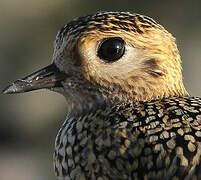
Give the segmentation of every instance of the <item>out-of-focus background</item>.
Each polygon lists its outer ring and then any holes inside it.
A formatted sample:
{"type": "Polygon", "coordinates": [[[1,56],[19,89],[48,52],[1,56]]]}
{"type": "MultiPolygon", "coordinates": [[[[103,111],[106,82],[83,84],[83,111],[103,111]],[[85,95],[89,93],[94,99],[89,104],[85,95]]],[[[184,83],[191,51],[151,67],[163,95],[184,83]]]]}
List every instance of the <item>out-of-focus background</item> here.
{"type": "MultiPolygon", "coordinates": [[[[174,1],[120,0],[112,1],[104,0],[100,1],[88,0],[83,1],[79,0],[62,0],[58,1],[52,0],[36,0],[32,1],[22,0],[0,0],[0,91],[10,82],[42,67],[50,63],[53,50],[53,42],[56,34],[59,29],[73,18],[95,12],[98,10],[116,11],[128,11],[140,13],[152,17],[159,22],[177,38],[177,43],[180,50],[183,62],[184,76],[184,82],[187,89],[193,96],[201,96],[201,21],[201,1],[197,0],[191,1],[174,1]]],[[[0,95],[0,180],[16,179],[25,180],[51,180],[55,179],[52,164],[52,156],[54,148],[54,142],[56,134],[64,119],[67,105],[63,97],[55,93],[43,90],[28,93],[15,95],[0,95]]]]}

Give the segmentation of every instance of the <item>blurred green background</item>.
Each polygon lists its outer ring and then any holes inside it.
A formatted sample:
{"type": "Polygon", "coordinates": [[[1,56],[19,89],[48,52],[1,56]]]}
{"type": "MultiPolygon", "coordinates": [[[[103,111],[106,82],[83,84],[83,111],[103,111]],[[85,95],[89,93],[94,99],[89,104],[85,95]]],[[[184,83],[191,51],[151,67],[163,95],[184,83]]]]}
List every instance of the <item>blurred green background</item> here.
{"type": "MultiPolygon", "coordinates": [[[[110,1],[106,0],[99,1],[87,0],[83,1],[79,0],[36,0],[32,1],[22,0],[0,0],[0,88],[1,90],[10,82],[42,67],[50,63],[53,50],[53,42],[57,32],[61,27],[73,18],[95,12],[98,10],[117,11],[128,11],[135,12],[147,15],[153,18],[159,22],[177,38],[177,43],[180,50],[183,62],[184,76],[184,82],[187,89],[192,96],[201,96],[201,57],[201,1],[197,0],[191,1],[167,1],[123,0],[110,1]]],[[[65,117],[67,106],[66,102],[62,96],[52,92],[43,90],[28,93],[15,95],[0,95],[0,180],[14,179],[27,180],[51,180],[55,179],[52,164],[52,157],[55,137],[65,117]]]]}

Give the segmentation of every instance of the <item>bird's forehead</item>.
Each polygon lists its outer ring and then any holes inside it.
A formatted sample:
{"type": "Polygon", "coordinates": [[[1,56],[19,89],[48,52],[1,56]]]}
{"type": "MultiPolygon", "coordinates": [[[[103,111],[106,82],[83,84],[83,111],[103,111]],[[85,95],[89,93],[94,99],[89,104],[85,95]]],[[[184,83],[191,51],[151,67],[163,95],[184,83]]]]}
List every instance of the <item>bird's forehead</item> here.
{"type": "Polygon", "coordinates": [[[136,33],[143,33],[148,29],[152,28],[153,27],[160,27],[154,20],[148,17],[143,15],[126,12],[98,12],[98,13],[85,16],[77,18],[73,20],[64,26],[58,33],[56,39],[56,44],[59,44],[65,38],[74,40],[80,37],[84,34],[92,32],[101,31],[99,32],[116,31],[130,31],[136,33]]]}

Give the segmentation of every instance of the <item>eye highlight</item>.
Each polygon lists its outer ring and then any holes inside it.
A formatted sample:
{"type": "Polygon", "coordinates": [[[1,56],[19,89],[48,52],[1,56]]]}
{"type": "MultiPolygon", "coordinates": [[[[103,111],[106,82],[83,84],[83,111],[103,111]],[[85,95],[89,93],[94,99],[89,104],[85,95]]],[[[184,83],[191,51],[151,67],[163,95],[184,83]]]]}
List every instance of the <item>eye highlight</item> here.
{"type": "Polygon", "coordinates": [[[125,41],[119,37],[115,37],[111,38],[103,40],[103,41],[100,45],[98,49],[98,54],[99,58],[105,60],[107,62],[112,62],[116,61],[122,57],[125,51],[125,41]]]}

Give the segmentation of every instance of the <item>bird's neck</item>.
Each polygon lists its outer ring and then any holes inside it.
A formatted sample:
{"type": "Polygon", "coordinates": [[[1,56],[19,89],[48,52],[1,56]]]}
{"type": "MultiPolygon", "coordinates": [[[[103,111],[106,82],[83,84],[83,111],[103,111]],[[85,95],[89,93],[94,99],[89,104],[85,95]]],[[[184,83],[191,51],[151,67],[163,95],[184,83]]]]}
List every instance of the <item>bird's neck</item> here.
{"type": "Polygon", "coordinates": [[[115,104],[113,100],[107,98],[100,93],[96,92],[89,92],[91,93],[86,92],[83,90],[82,92],[78,92],[71,94],[62,94],[65,96],[68,106],[68,116],[78,117],[81,116],[97,111],[99,109],[104,109],[110,106],[110,107],[114,105],[115,104]]]}
{"type": "Polygon", "coordinates": [[[122,88],[119,92],[117,88],[115,91],[108,92],[108,88],[105,92],[103,87],[102,90],[92,89],[90,91],[87,89],[83,89],[70,92],[63,94],[65,97],[67,101],[68,107],[68,115],[71,117],[77,117],[85,115],[91,113],[95,112],[99,109],[103,109],[110,108],[116,106],[120,106],[125,104],[129,104],[134,105],[137,103],[142,102],[146,102],[154,100],[158,100],[166,98],[179,97],[184,96],[188,96],[188,94],[183,85],[182,79],[181,78],[180,86],[175,87],[180,90],[174,92],[175,88],[167,88],[167,87],[163,89],[163,85],[157,86],[153,88],[152,89],[152,84],[147,84],[150,85],[150,86],[142,91],[142,89],[135,87],[132,88],[132,92],[128,91],[123,91],[123,89],[122,88]],[[147,92],[150,91],[152,92],[147,92]]]}

